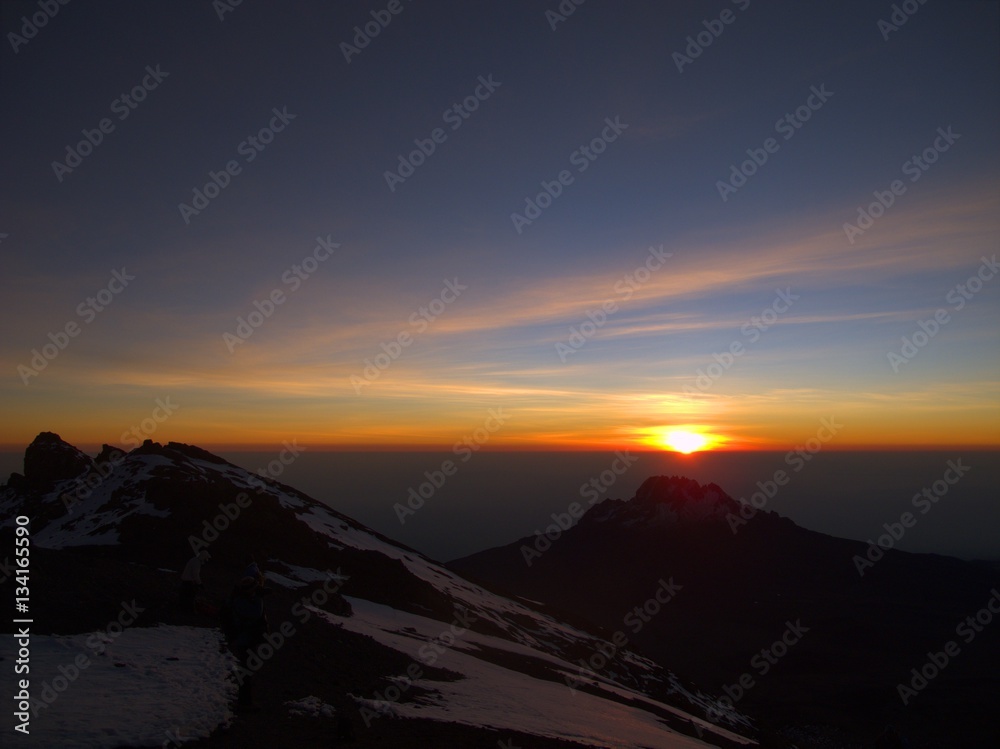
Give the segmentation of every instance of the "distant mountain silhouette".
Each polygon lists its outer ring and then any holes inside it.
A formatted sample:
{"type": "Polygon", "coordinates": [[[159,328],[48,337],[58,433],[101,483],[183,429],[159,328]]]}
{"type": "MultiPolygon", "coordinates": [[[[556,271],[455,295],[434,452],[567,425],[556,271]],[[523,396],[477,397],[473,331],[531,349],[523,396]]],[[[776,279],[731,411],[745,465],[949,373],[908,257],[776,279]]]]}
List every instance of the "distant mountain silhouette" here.
{"type": "MultiPolygon", "coordinates": [[[[450,562],[449,568],[507,594],[523,596],[612,630],[629,630],[629,617],[647,615],[639,632],[629,633],[630,645],[716,694],[730,695],[737,707],[761,715],[765,725],[816,725],[847,729],[842,740],[857,742],[873,736],[889,721],[903,727],[914,746],[1000,746],[995,710],[1000,701],[1000,620],[978,631],[964,621],[990,604],[1000,612],[1000,579],[995,566],[934,555],[889,551],[803,529],[778,514],[739,504],[714,484],[703,486],[686,478],[657,476],[645,481],[631,500],[607,500],[589,509],[572,528],[557,512],[546,538],[538,535],[450,562]],[[920,669],[951,640],[961,649],[922,689],[913,689],[913,668],[920,669]],[[680,588],[667,604],[636,612],[663,579],[680,588]],[[962,742],[956,743],[955,727],[961,726],[962,742]]],[[[792,734],[807,747],[807,734],[792,734]]]]}
{"type": "MultiPolygon", "coordinates": [[[[414,747],[518,747],[540,749],[610,745],[655,747],[744,746],[746,735],[767,740],[746,717],[619,642],[559,618],[529,602],[491,592],[286,485],[251,473],[194,446],[148,442],[128,453],[106,446],[94,460],[48,431],[26,449],[24,474],[14,474],[0,490],[0,536],[4,549],[13,549],[15,518],[28,516],[31,538],[32,683],[36,702],[77,651],[94,664],[50,704],[39,706],[29,746],[57,746],[70,739],[91,746],[160,745],[190,726],[156,724],[158,710],[147,710],[143,688],[151,682],[161,703],[225,686],[167,679],[167,670],[217,658],[219,644],[199,652],[179,652],[148,667],[138,665],[136,651],[114,650],[135,634],[166,642],[216,641],[222,621],[216,610],[246,570],[249,553],[264,567],[271,593],[265,597],[274,647],[261,655],[254,688],[260,712],[231,714],[227,705],[236,684],[213,698],[216,724],[185,747],[339,746],[348,720],[359,746],[414,747]],[[194,612],[177,607],[179,572],[195,552],[211,553],[202,570],[203,598],[194,612]],[[107,705],[104,682],[118,678],[121,697],[107,705]],[[56,653],[50,673],[43,672],[42,652],[56,653]],[[585,679],[576,678],[580,662],[594,669],[585,679]],[[152,720],[141,740],[134,725],[152,720]]],[[[7,573],[0,588],[6,600],[13,600],[15,579],[7,573]]],[[[790,746],[780,738],[767,746],[790,746]]]]}

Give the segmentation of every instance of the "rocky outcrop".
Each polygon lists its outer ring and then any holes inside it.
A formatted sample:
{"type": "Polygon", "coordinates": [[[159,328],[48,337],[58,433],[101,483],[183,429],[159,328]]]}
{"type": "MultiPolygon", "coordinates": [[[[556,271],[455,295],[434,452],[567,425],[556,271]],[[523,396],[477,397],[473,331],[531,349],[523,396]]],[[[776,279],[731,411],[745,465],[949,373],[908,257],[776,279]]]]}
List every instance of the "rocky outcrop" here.
{"type": "Polygon", "coordinates": [[[24,474],[26,482],[33,487],[47,486],[62,480],[73,479],[93,469],[94,461],[78,449],[61,439],[58,434],[42,431],[26,449],[24,460],[24,474]]]}

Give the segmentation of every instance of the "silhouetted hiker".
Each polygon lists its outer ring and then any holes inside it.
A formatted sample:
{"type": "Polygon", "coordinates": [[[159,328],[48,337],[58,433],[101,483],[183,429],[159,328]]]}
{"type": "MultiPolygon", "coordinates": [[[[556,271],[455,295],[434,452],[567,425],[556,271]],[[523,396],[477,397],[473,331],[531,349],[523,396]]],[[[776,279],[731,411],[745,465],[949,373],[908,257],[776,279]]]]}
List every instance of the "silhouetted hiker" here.
{"type": "Polygon", "coordinates": [[[910,745],[899,733],[893,726],[887,725],[879,736],[874,745],[875,749],[909,749],[910,745]]]}
{"type": "Polygon", "coordinates": [[[181,608],[187,610],[192,610],[194,606],[196,593],[203,585],[201,578],[201,566],[211,558],[207,551],[203,550],[188,561],[181,574],[179,601],[181,608]]]}
{"type": "Polygon", "coordinates": [[[248,555],[248,565],[244,573],[244,577],[250,577],[255,579],[260,587],[263,588],[265,584],[265,578],[258,564],[255,560],[253,555],[248,555]]]}
{"type": "Polygon", "coordinates": [[[265,633],[270,633],[264,605],[261,588],[256,579],[247,575],[238,582],[226,607],[224,617],[228,617],[227,632],[232,650],[239,660],[243,670],[239,675],[238,706],[246,708],[253,707],[252,690],[253,668],[249,661],[249,657],[254,648],[263,641],[265,633]]]}

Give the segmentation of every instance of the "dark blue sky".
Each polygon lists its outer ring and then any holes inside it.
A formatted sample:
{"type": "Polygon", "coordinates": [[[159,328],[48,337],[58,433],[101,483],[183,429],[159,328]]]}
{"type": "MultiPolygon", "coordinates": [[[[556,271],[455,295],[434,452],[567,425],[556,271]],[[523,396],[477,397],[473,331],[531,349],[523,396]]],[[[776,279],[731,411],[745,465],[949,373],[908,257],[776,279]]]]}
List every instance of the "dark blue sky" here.
{"type": "Polygon", "coordinates": [[[2,4],[0,233],[3,268],[4,443],[22,444],[49,427],[80,444],[108,441],[152,412],[156,398],[173,397],[181,406],[156,436],[203,443],[272,444],[296,436],[315,444],[449,444],[499,405],[517,413],[496,443],[534,447],[649,443],[671,426],[710,434],[735,447],[778,447],[811,434],[818,419],[836,410],[852,425],[844,446],[996,444],[1000,434],[996,319],[1000,304],[993,276],[959,309],[946,294],[975,274],[985,280],[997,243],[998,3],[929,1],[886,39],[877,22],[892,16],[891,2],[585,2],[553,30],[546,15],[558,2],[400,2],[388,25],[348,62],[340,46],[390,3],[244,2],[220,19],[212,1],[88,4],[75,0],[21,43],[22,18],[40,12],[37,1],[2,4]],[[871,228],[851,240],[843,226],[898,178],[906,189],[871,228]],[[179,207],[232,159],[241,169],[207,208],[185,221],[179,207]],[[114,126],[79,166],[59,179],[51,166],[105,117],[114,126]],[[446,137],[405,182],[390,190],[384,174],[440,127],[446,137]],[[512,217],[565,169],[573,178],[556,200],[518,233],[512,217]],[[772,305],[778,289],[791,288],[800,299],[755,341],[740,328],[772,305]],[[892,355],[942,307],[950,319],[931,343],[894,368],[892,355]],[[771,137],[776,146],[763,165],[723,201],[718,184],[771,137]],[[442,292],[446,278],[469,288],[423,331],[407,320],[442,292]],[[124,266],[136,279],[91,320],[77,311],[124,266]],[[725,10],[732,22],[681,72],[673,58],[725,10]],[[614,287],[662,246],[672,256],[627,300],[614,287]],[[294,289],[283,274],[313,252],[319,236],[341,245],[294,289]],[[561,357],[559,347],[610,297],[618,308],[580,347],[561,357]],[[694,397],[684,390],[736,341],[748,352],[694,397]],[[481,76],[500,83],[454,131],[443,113],[476,91],[481,76]],[[272,122],[274,108],[295,115],[250,162],[242,142],[272,122]],[[628,125],[582,173],[577,150],[605,132],[608,118],[628,125]],[[237,327],[274,288],[287,294],[273,316],[241,338],[237,327]],[[118,98],[148,77],[147,66],[167,74],[123,120],[118,98]],[[371,378],[364,370],[402,331],[414,334],[412,344],[371,378]],[[812,90],[833,92],[795,130],[778,130],[775,123],[809,102],[812,90]],[[904,164],[938,142],[937,160],[913,182],[904,164]],[[82,331],[54,357],[41,351],[70,322],[82,331]]]}

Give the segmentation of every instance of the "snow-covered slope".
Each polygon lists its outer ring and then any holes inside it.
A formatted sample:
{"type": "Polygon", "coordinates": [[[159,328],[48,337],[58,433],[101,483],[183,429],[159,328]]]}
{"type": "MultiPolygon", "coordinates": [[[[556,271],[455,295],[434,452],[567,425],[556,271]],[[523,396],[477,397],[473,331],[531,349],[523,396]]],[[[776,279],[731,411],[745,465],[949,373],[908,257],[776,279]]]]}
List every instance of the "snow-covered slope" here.
{"type": "Polygon", "coordinates": [[[365,634],[421,663],[433,658],[434,665],[461,676],[458,680],[439,681],[427,678],[414,678],[411,685],[424,693],[419,699],[399,705],[398,701],[358,699],[367,710],[382,714],[439,720],[568,740],[597,747],[671,749],[711,746],[711,738],[722,738],[738,744],[756,743],[595,674],[593,681],[598,693],[584,693],[562,683],[494,662],[482,654],[491,650],[517,656],[518,664],[527,659],[544,665],[560,677],[575,676],[576,666],[548,653],[475,632],[461,631],[446,640],[441,622],[358,599],[350,599],[354,613],[350,618],[325,615],[327,621],[351,631],[365,634]],[[705,740],[698,740],[669,728],[672,723],[698,732],[705,740]],[[604,691],[622,700],[601,697],[604,691]]]}
{"type": "MultiPolygon", "coordinates": [[[[646,747],[733,746],[753,743],[736,732],[750,730],[747,719],[691,687],[685,687],[665,668],[599,635],[561,621],[525,603],[492,592],[288,486],[257,476],[189,445],[148,443],[100,470],[71,455],[61,455],[59,465],[84,466],[89,473],[46,482],[37,470],[24,482],[12,481],[0,491],[0,524],[10,525],[16,513],[32,516],[33,543],[42,549],[97,552],[103,546],[116,558],[181,567],[191,544],[209,546],[215,564],[237,559],[245,548],[267,548],[264,564],[270,582],[291,596],[309,593],[326,584],[350,597],[338,607],[314,598],[305,608],[343,631],[369,636],[382,648],[407,655],[421,672],[419,687],[388,706],[372,694],[355,694],[361,710],[384,709],[397,719],[417,718],[573,741],[584,746],[646,747]],[[715,727],[702,716],[727,716],[727,728],[715,727]],[[579,665],[594,662],[594,654],[605,654],[596,670],[579,665]],[[442,667],[453,675],[440,679],[442,667]]],[[[46,455],[76,451],[69,445],[60,446],[46,439],[46,455]]],[[[400,675],[389,669],[377,676],[390,687],[400,675]]],[[[145,696],[137,695],[138,703],[123,694],[122,704],[141,710],[145,696]]],[[[137,733],[126,739],[139,746],[148,741],[137,733]]],[[[219,712],[216,726],[229,718],[219,712]]]]}
{"type": "MultiPolygon", "coordinates": [[[[10,745],[44,749],[110,749],[123,746],[173,746],[208,735],[231,721],[233,714],[230,706],[237,689],[230,677],[232,657],[220,650],[221,638],[219,632],[196,627],[164,626],[126,629],[112,637],[93,632],[70,636],[33,636],[31,641],[30,674],[32,717],[27,723],[27,734],[19,732],[9,737],[10,745]]],[[[4,664],[13,663],[17,656],[13,637],[0,639],[0,658],[4,664]]]]}

